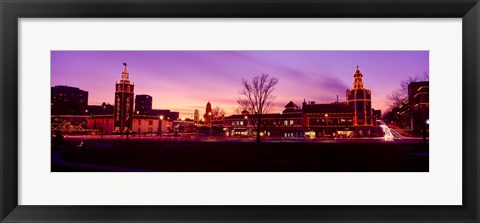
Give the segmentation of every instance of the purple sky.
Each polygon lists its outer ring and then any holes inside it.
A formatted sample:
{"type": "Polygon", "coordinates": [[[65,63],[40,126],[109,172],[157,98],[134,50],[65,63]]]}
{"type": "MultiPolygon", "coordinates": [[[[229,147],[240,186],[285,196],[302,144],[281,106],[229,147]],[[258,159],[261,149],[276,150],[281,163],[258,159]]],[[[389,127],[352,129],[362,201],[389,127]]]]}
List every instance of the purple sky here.
{"type": "Polygon", "coordinates": [[[78,87],[89,92],[89,105],[95,105],[104,102],[113,104],[115,82],[121,78],[122,62],[127,62],[131,80],[135,85],[135,94],[150,94],[153,98],[153,107],[159,109],[169,109],[180,112],[181,117],[192,118],[194,109],[199,109],[202,116],[208,100],[214,107],[219,106],[225,110],[229,116],[238,107],[235,100],[240,99],[241,79],[249,79],[262,73],[280,78],[274,94],[276,98],[272,112],[279,112],[291,100],[300,105],[303,100],[313,100],[319,103],[329,103],[335,101],[338,94],[340,101],[345,101],[345,91],[352,88],[353,76],[357,64],[364,75],[364,87],[372,91],[372,106],[376,109],[381,109],[383,113],[388,108],[387,95],[399,86],[400,80],[429,71],[429,51],[51,51],[51,85],[65,85],[78,87]]]}

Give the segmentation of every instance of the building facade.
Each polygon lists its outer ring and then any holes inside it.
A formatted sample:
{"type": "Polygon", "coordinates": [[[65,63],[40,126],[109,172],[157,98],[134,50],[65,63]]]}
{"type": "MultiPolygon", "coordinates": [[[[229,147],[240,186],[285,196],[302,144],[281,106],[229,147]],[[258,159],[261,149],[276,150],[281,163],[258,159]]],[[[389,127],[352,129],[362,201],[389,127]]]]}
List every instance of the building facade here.
{"type": "MultiPolygon", "coordinates": [[[[161,119],[157,116],[139,115],[135,115],[133,119],[132,125],[132,129],[131,133],[134,134],[147,135],[145,134],[158,135],[162,135],[167,134],[173,132],[172,121],[170,120],[161,119]]],[[[108,135],[106,134],[116,133],[114,130],[114,120],[113,115],[95,115],[87,118],[87,128],[91,130],[95,130],[96,133],[101,134],[108,135]]]]}
{"type": "Polygon", "coordinates": [[[87,118],[87,128],[93,130],[94,130],[99,134],[103,134],[105,135],[114,133],[114,121],[113,114],[108,114],[110,115],[93,115],[87,118]]]}
{"type": "Polygon", "coordinates": [[[144,115],[150,114],[152,110],[152,102],[153,100],[151,96],[149,95],[143,94],[141,95],[136,95],[135,98],[135,114],[144,115]]]}
{"type": "Polygon", "coordinates": [[[114,106],[109,104],[109,103],[104,102],[100,105],[89,105],[88,108],[88,114],[91,115],[112,115],[114,112],[114,106]]]}
{"type": "Polygon", "coordinates": [[[51,115],[83,115],[88,114],[88,92],[75,87],[65,86],[55,86],[51,88],[51,115]]]}
{"type": "Polygon", "coordinates": [[[354,136],[355,127],[354,124],[354,111],[347,102],[343,102],[339,103],[337,102],[329,104],[317,104],[313,102],[308,103],[304,102],[303,107],[303,112],[305,123],[305,132],[307,136],[311,138],[322,137],[349,137],[354,136]]]}
{"type": "Polygon", "coordinates": [[[421,133],[423,131],[428,131],[429,109],[429,81],[423,81],[421,82],[413,82],[408,85],[409,104],[410,120],[410,125],[413,132],[421,133]]]}
{"type": "MultiPolygon", "coordinates": [[[[266,137],[284,137],[288,138],[299,137],[303,137],[303,122],[301,114],[291,114],[276,113],[272,114],[262,114],[260,121],[260,135],[266,137]]],[[[225,118],[225,128],[224,128],[226,136],[251,136],[256,134],[255,127],[252,122],[256,120],[255,115],[233,115],[225,118]]]]}

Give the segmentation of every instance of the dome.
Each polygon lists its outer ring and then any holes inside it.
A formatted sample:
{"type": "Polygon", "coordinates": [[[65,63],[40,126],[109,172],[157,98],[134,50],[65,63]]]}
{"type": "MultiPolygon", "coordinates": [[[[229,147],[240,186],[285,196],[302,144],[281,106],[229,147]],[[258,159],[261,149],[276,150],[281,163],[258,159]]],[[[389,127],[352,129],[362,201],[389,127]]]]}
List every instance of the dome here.
{"type": "Polygon", "coordinates": [[[347,90],[347,100],[354,100],[361,99],[359,100],[367,99],[371,99],[371,91],[367,89],[354,89],[350,90],[347,90]]]}

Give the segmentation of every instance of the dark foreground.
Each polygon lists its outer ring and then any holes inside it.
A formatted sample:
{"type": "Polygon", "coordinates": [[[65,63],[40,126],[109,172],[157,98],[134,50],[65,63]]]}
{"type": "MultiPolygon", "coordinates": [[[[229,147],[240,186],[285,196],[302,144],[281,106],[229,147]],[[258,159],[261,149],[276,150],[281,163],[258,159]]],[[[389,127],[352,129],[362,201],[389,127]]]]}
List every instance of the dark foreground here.
{"type": "Polygon", "coordinates": [[[314,143],[302,142],[288,143],[272,142],[257,144],[253,142],[192,142],[170,141],[98,141],[86,141],[85,149],[77,149],[75,141],[65,141],[62,146],[52,149],[52,172],[83,172],[88,171],[103,172],[107,171],[120,172],[237,172],[429,172],[429,155],[428,148],[417,142],[376,142],[354,143],[314,143]]]}

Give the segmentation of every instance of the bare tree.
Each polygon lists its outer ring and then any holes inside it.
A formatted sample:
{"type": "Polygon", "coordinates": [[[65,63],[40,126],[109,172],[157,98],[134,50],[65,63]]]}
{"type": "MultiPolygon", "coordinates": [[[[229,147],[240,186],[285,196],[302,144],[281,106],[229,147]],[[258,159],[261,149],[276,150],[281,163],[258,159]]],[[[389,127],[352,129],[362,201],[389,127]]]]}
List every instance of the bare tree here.
{"type": "Polygon", "coordinates": [[[249,113],[254,109],[249,108],[249,106],[250,102],[246,99],[238,99],[237,102],[238,106],[235,110],[236,115],[237,114],[241,114],[244,111],[248,111],[249,113]]]}
{"type": "Polygon", "coordinates": [[[218,106],[213,109],[212,110],[212,118],[218,120],[218,119],[222,119],[226,114],[225,110],[220,108],[220,106],[219,108],[218,106]]]}
{"type": "Polygon", "coordinates": [[[276,97],[271,93],[275,90],[275,86],[279,83],[279,79],[274,77],[269,78],[269,74],[260,74],[262,75],[253,77],[251,81],[246,80],[242,80],[242,87],[243,87],[240,91],[241,95],[245,96],[245,99],[239,99],[237,102],[241,109],[248,111],[253,119],[252,125],[256,131],[256,142],[259,143],[260,141],[261,124],[261,120],[262,114],[266,113],[276,97]]]}
{"type": "Polygon", "coordinates": [[[429,73],[427,72],[422,73],[424,74],[418,74],[414,76],[411,76],[405,79],[400,82],[400,87],[392,92],[387,96],[388,101],[390,101],[390,109],[396,108],[401,106],[400,105],[408,98],[408,85],[412,82],[424,81],[428,81],[429,79],[429,73]]]}

